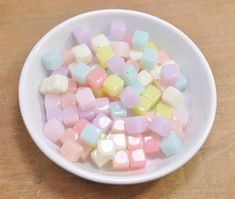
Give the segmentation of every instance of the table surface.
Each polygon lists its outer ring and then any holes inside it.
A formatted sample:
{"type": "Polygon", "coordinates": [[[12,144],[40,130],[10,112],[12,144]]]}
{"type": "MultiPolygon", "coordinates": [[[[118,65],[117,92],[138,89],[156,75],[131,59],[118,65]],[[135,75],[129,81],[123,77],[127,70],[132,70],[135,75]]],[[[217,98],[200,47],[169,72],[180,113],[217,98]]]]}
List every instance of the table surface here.
{"type": "Polygon", "coordinates": [[[232,197],[235,192],[235,119],[235,82],[234,78],[235,70],[235,0],[151,0],[113,1],[107,0],[103,1],[97,0],[82,1],[46,0],[37,1],[25,0],[0,0],[0,108],[0,126],[1,130],[0,139],[0,198],[81,198],[85,199],[102,198],[126,198],[174,198],[178,199],[219,198],[223,199],[232,197]],[[209,62],[215,78],[218,95],[218,107],[215,122],[209,138],[194,158],[184,166],[173,173],[156,181],[137,185],[123,186],[115,186],[93,183],[75,176],[61,169],[43,155],[32,141],[23,123],[19,109],[17,92],[20,73],[24,62],[28,54],[36,42],[48,31],[57,24],[71,17],[87,11],[106,8],[118,8],[138,10],[157,16],[175,25],[188,35],[199,47],[209,62]]]}

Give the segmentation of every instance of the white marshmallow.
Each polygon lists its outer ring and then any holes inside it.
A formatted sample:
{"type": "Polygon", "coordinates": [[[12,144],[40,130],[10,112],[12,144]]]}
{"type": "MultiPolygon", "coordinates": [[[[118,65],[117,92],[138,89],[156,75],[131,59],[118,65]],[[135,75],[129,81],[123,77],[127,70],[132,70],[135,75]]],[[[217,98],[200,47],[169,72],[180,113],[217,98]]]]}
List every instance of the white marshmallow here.
{"type": "Polygon", "coordinates": [[[168,87],[163,93],[162,97],[163,101],[167,103],[173,107],[175,108],[179,106],[181,104],[182,104],[184,97],[182,93],[180,91],[173,87],[168,87]]]}
{"type": "Polygon", "coordinates": [[[78,45],[72,48],[71,50],[74,54],[77,62],[82,63],[88,64],[88,63],[92,62],[92,56],[91,52],[89,48],[86,44],[80,44],[82,45],[78,45]]]}
{"type": "Polygon", "coordinates": [[[129,53],[129,58],[134,61],[138,61],[142,58],[143,54],[143,52],[133,49],[131,49],[129,53]]]}
{"type": "Polygon", "coordinates": [[[159,80],[160,78],[160,76],[161,66],[155,66],[154,69],[151,70],[150,73],[155,80],[159,80]]]}
{"type": "Polygon", "coordinates": [[[56,75],[52,75],[49,77],[44,79],[41,84],[40,87],[40,93],[45,94],[43,95],[50,94],[60,94],[66,92],[68,88],[68,78],[66,76],[58,74],[54,74],[56,75]]]}
{"type": "Polygon", "coordinates": [[[143,70],[137,74],[138,81],[143,85],[146,86],[150,84],[153,80],[153,79],[152,75],[145,70],[143,70]]]}
{"type": "Polygon", "coordinates": [[[111,138],[114,144],[116,150],[119,150],[126,149],[126,138],[125,134],[113,134],[112,133],[111,138]]]}
{"type": "Polygon", "coordinates": [[[110,139],[100,139],[99,141],[98,139],[98,144],[97,149],[98,153],[101,157],[108,158],[112,158],[114,156],[115,152],[115,147],[113,141],[110,139]]]}
{"type": "Polygon", "coordinates": [[[96,149],[92,151],[90,155],[90,157],[92,161],[96,166],[100,168],[102,167],[110,161],[112,159],[103,157],[99,154],[98,155],[98,151],[96,149]]]}
{"type": "Polygon", "coordinates": [[[105,46],[110,45],[110,43],[108,39],[107,39],[105,35],[101,34],[100,34],[96,36],[94,36],[91,40],[91,44],[92,48],[95,52],[100,48],[105,46]]]}

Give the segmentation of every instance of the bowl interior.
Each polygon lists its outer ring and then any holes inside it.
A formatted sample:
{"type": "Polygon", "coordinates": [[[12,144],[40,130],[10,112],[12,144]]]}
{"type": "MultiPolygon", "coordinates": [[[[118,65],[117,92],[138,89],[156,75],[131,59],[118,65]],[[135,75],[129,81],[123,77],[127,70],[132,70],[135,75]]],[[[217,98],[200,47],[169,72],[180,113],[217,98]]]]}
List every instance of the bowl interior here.
{"type": "Polygon", "coordinates": [[[33,139],[42,151],[51,159],[59,165],[69,171],[77,175],[96,181],[108,183],[127,184],[141,182],[157,178],[166,174],[178,168],[193,156],[203,143],[208,135],[210,129],[214,118],[216,103],[216,98],[214,81],[209,67],[204,57],[193,43],[186,36],[173,26],[159,19],[149,15],[132,11],[116,10],[105,10],[92,12],[77,16],[68,20],[57,26],[44,36],[37,44],[31,52],[24,66],[21,77],[19,94],[21,111],[27,128],[33,139]],[[41,80],[47,75],[40,62],[40,58],[43,53],[50,49],[56,49],[69,48],[73,46],[74,42],[70,32],[79,24],[86,24],[91,28],[93,36],[106,30],[112,20],[119,20],[124,21],[127,25],[127,29],[130,34],[137,30],[145,30],[149,32],[152,40],[161,48],[163,48],[180,66],[182,71],[189,78],[189,84],[185,92],[186,98],[186,102],[190,112],[190,121],[186,129],[186,135],[183,140],[186,149],[180,154],[171,158],[165,159],[158,157],[149,160],[146,169],[137,171],[119,172],[114,172],[109,169],[98,169],[90,163],[81,164],[79,163],[74,164],[69,162],[59,155],[57,151],[57,147],[46,139],[42,133],[43,124],[45,119],[43,99],[38,90],[41,80]]]}

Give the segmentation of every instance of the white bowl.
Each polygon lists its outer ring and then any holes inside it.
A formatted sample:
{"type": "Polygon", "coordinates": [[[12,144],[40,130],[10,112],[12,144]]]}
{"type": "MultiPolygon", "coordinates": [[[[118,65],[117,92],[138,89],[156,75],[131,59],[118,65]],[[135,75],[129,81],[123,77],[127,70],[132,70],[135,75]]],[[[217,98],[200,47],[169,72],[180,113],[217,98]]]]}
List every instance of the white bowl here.
{"type": "Polygon", "coordinates": [[[193,157],[203,144],[208,136],[214,120],[216,109],[216,89],[212,73],[206,60],[195,44],[183,33],[175,27],[168,23],[156,17],[146,14],[134,11],[124,10],[100,10],[79,15],[65,21],[55,27],[39,40],[29,55],[25,63],[21,74],[19,88],[19,98],[21,113],[26,126],[31,137],[43,153],[55,163],[66,170],[76,175],[93,181],[111,184],[132,184],[144,182],[159,178],[172,172],[182,166],[193,157]],[[180,66],[182,70],[189,80],[189,84],[185,92],[188,106],[191,114],[189,123],[186,129],[186,135],[183,140],[186,149],[178,155],[167,159],[155,158],[148,160],[147,169],[136,171],[119,172],[103,169],[98,169],[90,163],[81,164],[79,163],[74,164],[64,159],[57,151],[57,147],[46,139],[42,133],[44,120],[43,99],[38,90],[41,80],[46,77],[46,73],[40,62],[41,55],[46,51],[50,49],[60,49],[64,47],[70,48],[73,42],[71,36],[71,31],[79,24],[85,24],[90,27],[93,35],[103,32],[112,21],[117,19],[123,21],[127,24],[128,31],[131,33],[136,30],[144,30],[149,32],[152,40],[157,43],[159,47],[163,48],[180,66]]]}

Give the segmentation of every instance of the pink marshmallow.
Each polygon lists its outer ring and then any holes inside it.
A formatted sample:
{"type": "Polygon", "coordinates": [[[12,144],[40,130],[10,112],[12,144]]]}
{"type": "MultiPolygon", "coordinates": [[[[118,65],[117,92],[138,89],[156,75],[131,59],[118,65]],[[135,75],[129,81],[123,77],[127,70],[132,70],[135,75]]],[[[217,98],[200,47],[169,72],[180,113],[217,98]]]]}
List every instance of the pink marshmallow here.
{"type": "Polygon", "coordinates": [[[126,27],[125,23],[124,23],[120,21],[114,21],[111,23],[110,30],[110,38],[113,40],[122,40],[124,38],[126,31],[126,27]]]}
{"type": "Polygon", "coordinates": [[[76,97],[78,105],[81,110],[85,110],[90,109],[95,107],[95,98],[91,89],[87,87],[82,87],[77,90],[76,97]]]}
{"type": "Polygon", "coordinates": [[[151,134],[149,133],[143,136],[143,146],[145,154],[153,154],[159,151],[159,138],[155,133],[155,136],[152,132],[151,134]]]}
{"type": "Polygon", "coordinates": [[[110,105],[109,98],[107,97],[103,97],[101,98],[96,98],[95,103],[95,110],[96,114],[98,114],[102,113],[107,115],[108,117],[110,114],[110,105]]]}
{"type": "Polygon", "coordinates": [[[113,169],[116,170],[127,170],[129,167],[129,158],[128,151],[124,150],[119,150],[121,151],[117,151],[113,158],[113,169]]]}
{"type": "Polygon", "coordinates": [[[165,86],[167,86],[174,85],[176,82],[180,73],[178,66],[175,64],[165,64],[163,65],[162,65],[160,73],[160,83],[165,86]]]}
{"type": "Polygon", "coordinates": [[[63,113],[61,108],[48,108],[47,110],[46,108],[46,113],[47,121],[48,121],[53,118],[57,119],[58,120],[63,123],[63,113]]]}
{"type": "Polygon", "coordinates": [[[134,135],[128,135],[127,138],[127,147],[130,151],[130,149],[134,149],[143,148],[143,142],[142,135],[140,134],[136,134],[134,135]]]}
{"type": "Polygon", "coordinates": [[[74,93],[70,92],[65,92],[67,93],[63,93],[61,96],[61,104],[62,108],[64,108],[72,106],[76,106],[76,98],[74,93]]]}
{"type": "Polygon", "coordinates": [[[107,133],[109,131],[112,124],[112,120],[107,116],[106,115],[101,113],[102,114],[97,115],[95,119],[94,119],[92,123],[97,127],[103,131],[101,132],[107,133]]]}
{"type": "Polygon", "coordinates": [[[80,119],[80,121],[79,119],[73,127],[73,130],[77,132],[79,135],[79,137],[84,127],[88,124],[90,123],[85,119],[80,119]]]}
{"type": "Polygon", "coordinates": [[[52,142],[56,143],[62,136],[63,138],[64,132],[65,134],[65,129],[62,123],[57,120],[53,118],[53,119],[50,120],[46,123],[45,123],[43,132],[46,137],[52,142]]]}
{"type": "Polygon", "coordinates": [[[111,47],[115,55],[118,56],[126,58],[130,55],[129,54],[130,48],[128,43],[121,41],[115,41],[111,43],[111,47]]]}
{"type": "Polygon", "coordinates": [[[60,108],[61,106],[60,96],[55,94],[56,95],[45,95],[45,108],[48,109],[53,109],[60,108]]]}
{"type": "Polygon", "coordinates": [[[78,42],[76,43],[83,44],[89,44],[91,40],[91,34],[90,30],[87,26],[83,25],[79,25],[76,29],[73,30],[73,35],[75,39],[78,42]]]}
{"type": "Polygon", "coordinates": [[[63,115],[64,125],[67,127],[73,127],[79,119],[78,110],[76,106],[70,106],[72,107],[67,107],[63,109],[63,115]]]}
{"type": "Polygon", "coordinates": [[[125,120],[121,118],[114,118],[113,122],[112,123],[112,127],[111,132],[114,133],[125,133],[125,125],[124,127],[125,123],[125,120]]]}
{"type": "Polygon", "coordinates": [[[60,138],[61,143],[64,144],[66,140],[71,140],[76,142],[79,143],[79,134],[74,130],[70,128],[69,128],[65,130],[65,135],[64,133],[63,137],[60,138]]]}
{"type": "Polygon", "coordinates": [[[162,117],[158,116],[156,116],[150,124],[149,127],[152,131],[162,136],[163,137],[167,137],[170,133],[172,129],[172,126],[170,122],[162,117]]]}
{"type": "Polygon", "coordinates": [[[74,141],[70,140],[66,140],[62,147],[60,148],[60,152],[63,157],[68,160],[74,162],[78,161],[81,156],[83,151],[83,147],[74,141]]]}
{"type": "Polygon", "coordinates": [[[145,167],[146,165],[146,159],[145,154],[143,150],[144,149],[137,149],[133,150],[130,150],[129,153],[130,168],[133,169],[140,169],[145,167]]]}

